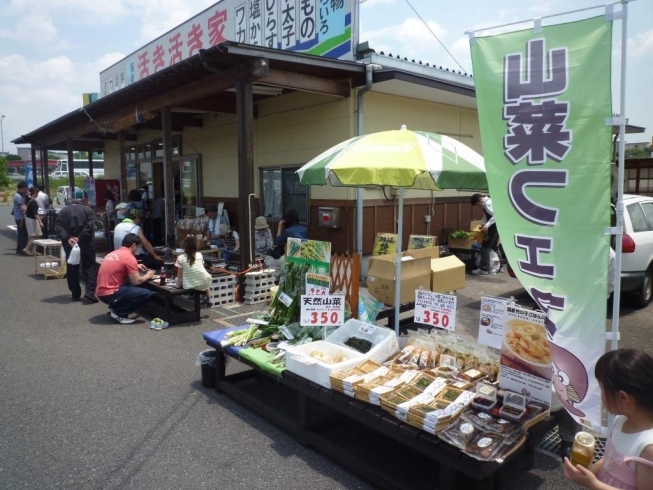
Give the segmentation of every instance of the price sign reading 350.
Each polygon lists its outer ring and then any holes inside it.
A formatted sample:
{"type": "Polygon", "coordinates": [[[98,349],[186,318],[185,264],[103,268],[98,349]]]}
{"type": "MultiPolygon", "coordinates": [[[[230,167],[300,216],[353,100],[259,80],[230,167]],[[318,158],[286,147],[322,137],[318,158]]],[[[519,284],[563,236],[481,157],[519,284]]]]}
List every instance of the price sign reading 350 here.
{"type": "Polygon", "coordinates": [[[431,292],[427,290],[416,290],[415,309],[415,322],[453,331],[455,329],[456,311],[457,300],[456,296],[431,292]]]}
{"type": "Polygon", "coordinates": [[[300,324],[303,326],[320,326],[329,325],[340,326],[344,324],[345,301],[344,295],[321,295],[317,296],[311,295],[301,295],[301,307],[300,324]]]}

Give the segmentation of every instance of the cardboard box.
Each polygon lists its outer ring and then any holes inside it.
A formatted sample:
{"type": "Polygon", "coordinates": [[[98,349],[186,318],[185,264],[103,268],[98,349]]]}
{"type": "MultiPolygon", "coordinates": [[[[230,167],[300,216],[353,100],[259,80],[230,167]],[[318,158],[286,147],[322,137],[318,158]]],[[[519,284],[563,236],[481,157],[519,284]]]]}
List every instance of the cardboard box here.
{"type": "Polygon", "coordinates": [[[471,249],[474,241],[474,237],[472,237],[463,239],[461,238],[448,238],[448,245],[450,249],[471,249]]]}
{"type": "Polygon", "coordinates": [[[469,230],[473,232],[477,231],[481,231],[481,230],[483,226],[483,221],[481,220],[474,220],[470,222],[470,226],[469,230]]]}
{"type": "Polygon", "coordinates": [[[410,250],[414,250],[426,248],[433,247],[437,246],[437,236],[423,235],[410,235],[409,237],[407,249],[410,250]]]}
{"type": "Polygon", "coordinates": [[[473,234],[473,239],[480,244],[482,244],[485,238],[485,234],[481,231],[483,226],[483,220],[474,220],[470,222],[470,230],[473,234]]]}
{"type": "Polygon", "coordinates": [[[434,292],[443,293],[465,288],[465,264],[455,256],[446,256],[448,257],[439,258],[431,260],[431,290],[434,292]]]}
{"type": "MultiPolygon", "coordinates": [[[[430,265],[433,254],[439,254],[438,248],[434,247],[430,249],[424,249],[407,252],[402,255],[400,303],[414,302],[416,289],[422,288],[429,289],[431,282],[431,272],[430,265]],[[416,253],[423,256],[414,257],[416,253]]],[[[367,285],[369,293],[387,305],[394,305],[395,287],[397,283],[395,279],[396,266],[395,262],[396,254],[387,254],[389,255],[374,256],[370,258],[367,285]]]]}
{"type": "Polygon", "coordinates": [[[435,247],[430,247],[422,249],[410,250],[404,252],[404,256],[409,256],[415,258],[422,258],[426,257],[432,259],[439,258],[440,254],[439,246],[433,246],[435,247]]]}

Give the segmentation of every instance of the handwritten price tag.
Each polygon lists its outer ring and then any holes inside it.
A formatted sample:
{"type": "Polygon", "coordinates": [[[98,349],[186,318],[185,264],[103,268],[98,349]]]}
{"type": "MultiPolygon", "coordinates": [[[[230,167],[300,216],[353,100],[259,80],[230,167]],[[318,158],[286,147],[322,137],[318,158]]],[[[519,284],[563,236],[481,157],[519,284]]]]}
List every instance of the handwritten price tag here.
{"type": "Polygon", "coordinates": [[[453,331],[455,328],[457,297],[452,295],[437,293],[425,290],[416,290],[415,311],[415,322],[453,331]]]}
{"type": "Polygon", "coordinates": [[[300,324],[303,326],[322,326],[329,325],[340,326],[344,324],[345,303],[344,296],[340,295],[301,295],[301,307],[300,324]]]}

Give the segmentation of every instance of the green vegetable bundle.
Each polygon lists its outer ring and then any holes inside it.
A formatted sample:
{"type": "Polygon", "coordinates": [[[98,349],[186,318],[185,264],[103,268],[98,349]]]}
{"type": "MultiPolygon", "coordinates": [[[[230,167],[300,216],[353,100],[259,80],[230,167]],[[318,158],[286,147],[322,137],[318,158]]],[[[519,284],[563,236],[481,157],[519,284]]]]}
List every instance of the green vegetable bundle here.
{"type": "Polygon", "coordinates": [[[278,294],[275,297],[270,306],[272,310],[271,319],[271,324],[278,325],[288,325],[299,320],[300,312],[299,303],[301,295],[305,293],[305,275],[309,269],[308,264],[297,264],[286,260],[280,281],[278,294]],[[287,295],[292,301],[288,307],[279,299],[283,294],[287,295]]]}

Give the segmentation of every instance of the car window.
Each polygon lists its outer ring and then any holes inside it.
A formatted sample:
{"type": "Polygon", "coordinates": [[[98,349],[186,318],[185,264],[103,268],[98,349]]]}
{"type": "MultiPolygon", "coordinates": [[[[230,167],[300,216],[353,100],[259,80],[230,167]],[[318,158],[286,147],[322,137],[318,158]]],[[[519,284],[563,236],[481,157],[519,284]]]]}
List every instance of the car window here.
{"type": "Polygon", "coordinates": [[[642,202],[641,206],[649,224],[649,230],[653,230],[653,202],[642,202]]]}
{"type": "Polygon", "coordinates": [[[633,232],[649,231],[650,229],[648,221],[639,203],[634,203],[627,206],[627,210],[630,217],[631,223],[633,228],[633,232]]]}

